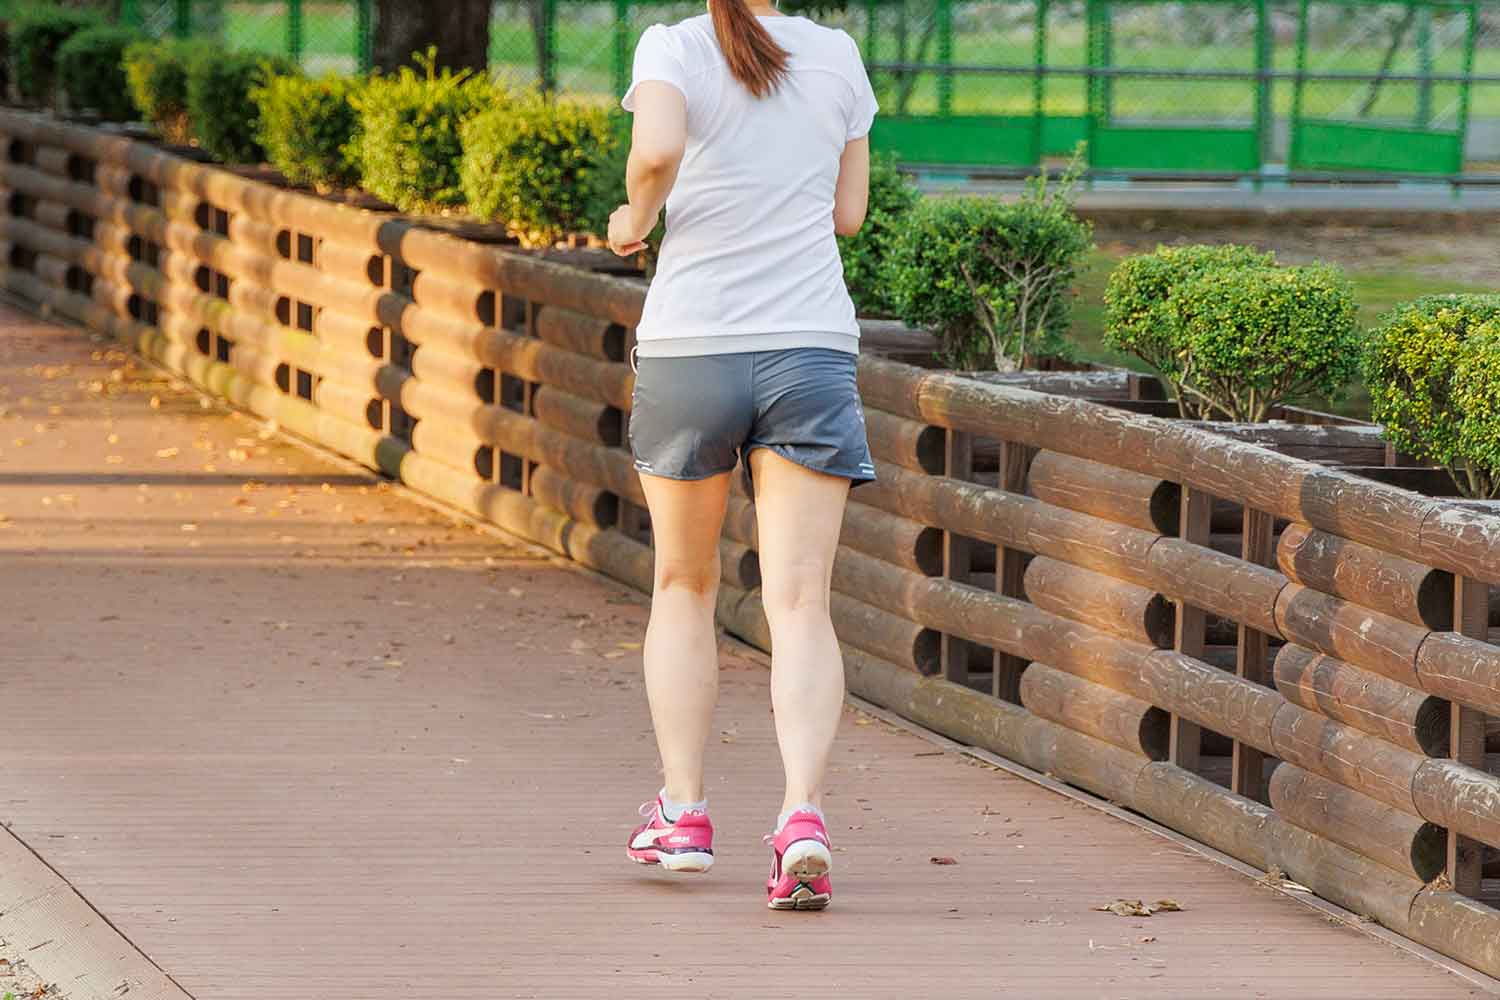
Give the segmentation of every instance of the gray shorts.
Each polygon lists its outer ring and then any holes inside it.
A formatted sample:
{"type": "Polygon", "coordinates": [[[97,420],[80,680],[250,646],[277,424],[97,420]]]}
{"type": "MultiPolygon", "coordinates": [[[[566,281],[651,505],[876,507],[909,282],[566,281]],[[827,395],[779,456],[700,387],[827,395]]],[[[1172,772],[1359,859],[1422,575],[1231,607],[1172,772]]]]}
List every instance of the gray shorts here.
{"type": "Polygon", "coordinates": [[[637,470],[645,474],[681,480],[699,480],[732,470],[753,448],[764,447],[807,468],[852,480],[854,485],[876,478],[867,442],[863,410],[856,383],[856,355],[828,348],[794,348],[715,355],[639,358],[628,432],[637,470]]]}

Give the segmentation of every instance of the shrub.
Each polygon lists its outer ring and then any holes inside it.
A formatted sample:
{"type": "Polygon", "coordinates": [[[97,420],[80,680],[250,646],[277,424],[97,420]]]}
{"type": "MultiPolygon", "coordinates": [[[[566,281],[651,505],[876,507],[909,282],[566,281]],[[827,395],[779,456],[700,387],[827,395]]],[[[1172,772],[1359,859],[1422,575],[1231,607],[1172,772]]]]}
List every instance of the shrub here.
{"type": "Polygon", "coordinates": [[[215,47],[194,48],[187,63],[186,104],[192,133],[204,150],[222,163],[256,163],[264,161],[264,151],[258,140],[260,129],[258,108],[250,97],[251,92],[277,74],[294,74],[297,68],[284,58],[245,52],[227,52],[215,47]]]}
{"type": "Polygon", "coordinates": [[[1452,396],[1459,417],[1455,462],[1449,463],[1450,472],[1463,495],[1481,499],[1500,499],[1500,319],[1492,319],[1473,330],[1469,339],[1469,349],[1464,351],[1455,370],[1452,396]]]}
{"type": "Polygon", "coordinates": [[[892,315],[897,309],[886,278],[886,263],[891,248],[921,196],[909,179],[898,170],[894,156],[876,156],[870,164],[868,211],[863,225],[857,234],[838,238],[845,279],[857,311],[862,315],[892,315]]]}
{"type": "Polygon", "coordinates": [[[330,75],[315,79],[290,75],[273,77],[249,92],[257,108],[259,120],[258,138],[270,162],[294,183],[311,185],[320,190],[355,185],[359,176],[353,157],[358,115],[349,99],[359,84],[348,78],[330,75]]]}
{"type": "Polygon", "coordinates": [[[1072,212],[1072,188],[1079,169],[1077,157],[1060,184],[1050,187],[1044,175],[1032,179],[1020,200],[1006,204],[991,198],[924,199],[914,208],[891,249],[887,278],[899,316],[909,324],[930,327],[939,340],[939,358],[950,366],[969,370],[987,366],[1003,371],[1026,367],[1041,357],[1069,356],[1071,348],[1067,341],[1072,279],[1092,240],[1092,227],[1072,212]]]}
{"type": "Polygon", "coordinates": [[[50,100],[53,94],[60,47],[74,34],[102,23],[98,15],[89,11],[46,5],[19,8],[10,21],[8,41],[12,72],[20,95],[26,100],[44,102],[50,100]]]}
{"type": "Polygon", "coordinates": [[[62,90],[67,96],[70,109],[77,110],[91,109],[108,121],[125,121],[134,117],[135,109],[130,99],[123,62],[125,50],[143,37],[136,30],[112,25],[99,25],[76,32],[60,48],[57,55],[57,71],[62,90]]]}
{"type": "Polygon", "coordinates": [[[1169,298],[1173,289],[1211,272],[1247,267],[1274,267],[1274,255],[1235,245],[1197,245],[1178,247],[1158,246],[1154,252],[1123,259],[1110,275],[1105,292],[1105,344],[1138,357],[1158,371],[1169,385],[1176,386],[1180,383],[1181,347],[1177,340],[1169,298]]]}
{"type": "Polygon", "coordinates": [[[463,192],[460,170],[462,155],[461,128],[471,118],[507,98],[485,79],[473,76],[468,72],[436,71],[436,49],[416,57],[421,73],[404,66],[395,75],[375,76],[351,99],[359,115],[359,137],[354,146],[363,187],[406,212],[462,204],[463,192]]]}
{"type": "Polygon", "coordinates": [[[461,131],[463,152],[461,171],[463,191],[471,211],[483,217],[503,221],[529,246],[551,246],[567,234],[590,231],[602,236],[607,230],[610,194],[617,190],[610,177],[599,176],[616,162],[611,152],[623,140],[616,118],[605,107],[532,95],[513,105],[487,110],[466,122],[461,131]]]}
{"type": "Polygon", "coordinates": [[[1437,462],[1449,470],[1462,494],[1484,498],[1496,494],[1496,445],[1500,411],[1495,405],[1500,383],[1495,379],[1497,332],[1500,327],[1500,295],[1434,295],[1399,306],[1386,315],[1366,340],[1362,371],[1371,396],[1372,419],[1385,426],[1387,438],[1397,449],[1437,462]]]}
{"type": "Polygon", "coordinates": [[[1322,265],[1303,267],[1232,267],[1212,269],[1174,289],[1168,301],[1174,312],[1172,326],[1179,340],[1178,393],[1198,400],[1201,411],[1220,414],[1237,421],[1265,421],[1274,407],[1296,397],[1313,394],[1333,399],[1343,391],[1358,369],[1358,337],[1355,324],[1356,308],[1349,282],[1337,269],[1322,265]]]}
{"type": "Polygon", "coordinates": [[[137,42],[128,46],[123,55],[124,72],[131,100],[138,111],[163,139],[176,144],[186,144],[191,138],[187,110],[187,68],[195,53],[207,47],[205,43],[161,40],[137,42]]]}

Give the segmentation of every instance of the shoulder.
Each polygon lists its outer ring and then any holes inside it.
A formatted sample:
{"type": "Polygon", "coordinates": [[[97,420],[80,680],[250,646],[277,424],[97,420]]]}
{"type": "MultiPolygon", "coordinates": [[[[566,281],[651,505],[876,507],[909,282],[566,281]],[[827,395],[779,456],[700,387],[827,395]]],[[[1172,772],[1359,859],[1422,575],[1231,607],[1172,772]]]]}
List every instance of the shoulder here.
{"type": "Polygon", "coordinates": [[[691,71],[704,68],[718,49],[710,15],[703,14],[671,24],[656,23],[649,27],[641,37],[637,48],[659,51],[669,55],[691,71]]]}

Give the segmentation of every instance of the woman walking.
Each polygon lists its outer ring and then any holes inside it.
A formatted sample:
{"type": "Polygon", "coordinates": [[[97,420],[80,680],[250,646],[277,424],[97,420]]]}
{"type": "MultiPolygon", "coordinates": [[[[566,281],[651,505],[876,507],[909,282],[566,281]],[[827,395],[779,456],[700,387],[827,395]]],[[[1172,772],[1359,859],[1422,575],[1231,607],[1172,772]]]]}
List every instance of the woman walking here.
{"type": "Polygon", "coordinates": [[[867,134],[878,107],[853,38],[754,0],[709,0],[709,14],[646,30],[636,51],[632,84],[622,103],[635,117],[626,179],[629,201],[610,218],[609,243],[622,256],[639,250],[666,206],[666,237],[637,331],[637,373],[629,436],[651,516],[655,553],[653,600],[644,648],[646,687],[666,781],[626,849],[633,860],[681,872],[705,872],[713,863],[712,832],[703,791],[703,761],[719,684],[714,617],[720,571],[718,544],[733,468],[743,461],[756,507],[763,604],[772,635],[772,703],[785,776],[785,796],[773,835],[768,905],[775,909],[823,909],[831,901],[831,849],[821,809],[822,782],[843,704],[843,667],[828,608],[832,566],[849,486],[874,478],[855,377],[858,331],[834,236],[857,232],[866,212],[869,160],[867,134]]]}

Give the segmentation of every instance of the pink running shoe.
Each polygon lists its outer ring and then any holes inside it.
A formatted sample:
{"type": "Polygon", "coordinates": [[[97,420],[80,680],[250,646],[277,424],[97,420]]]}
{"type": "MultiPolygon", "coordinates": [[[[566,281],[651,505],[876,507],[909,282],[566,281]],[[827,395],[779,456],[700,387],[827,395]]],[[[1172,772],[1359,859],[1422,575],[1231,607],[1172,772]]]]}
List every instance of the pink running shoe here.
{"type": "Polygon", "coordinates": [[[824,822],[818,814],[810,809],[797,810],[789,817],[779,832],[765,838],[773,850],[772,866],[767,886],[769,908],[779,910],[822,910],[831,903],[831,849],[824,822]]]}
{"type": "Polygon", "coordinates": [[[714,860],[712,848],[713,827],[706,813],[699,811],[685,811],[675,823],[665,820],[659,798],[641,805],[640,812],[648,821],[635,829],[627,845],[627,857],[640,864],[658,864],[669,871],[699,873],[708,871],[714,860]]]}

